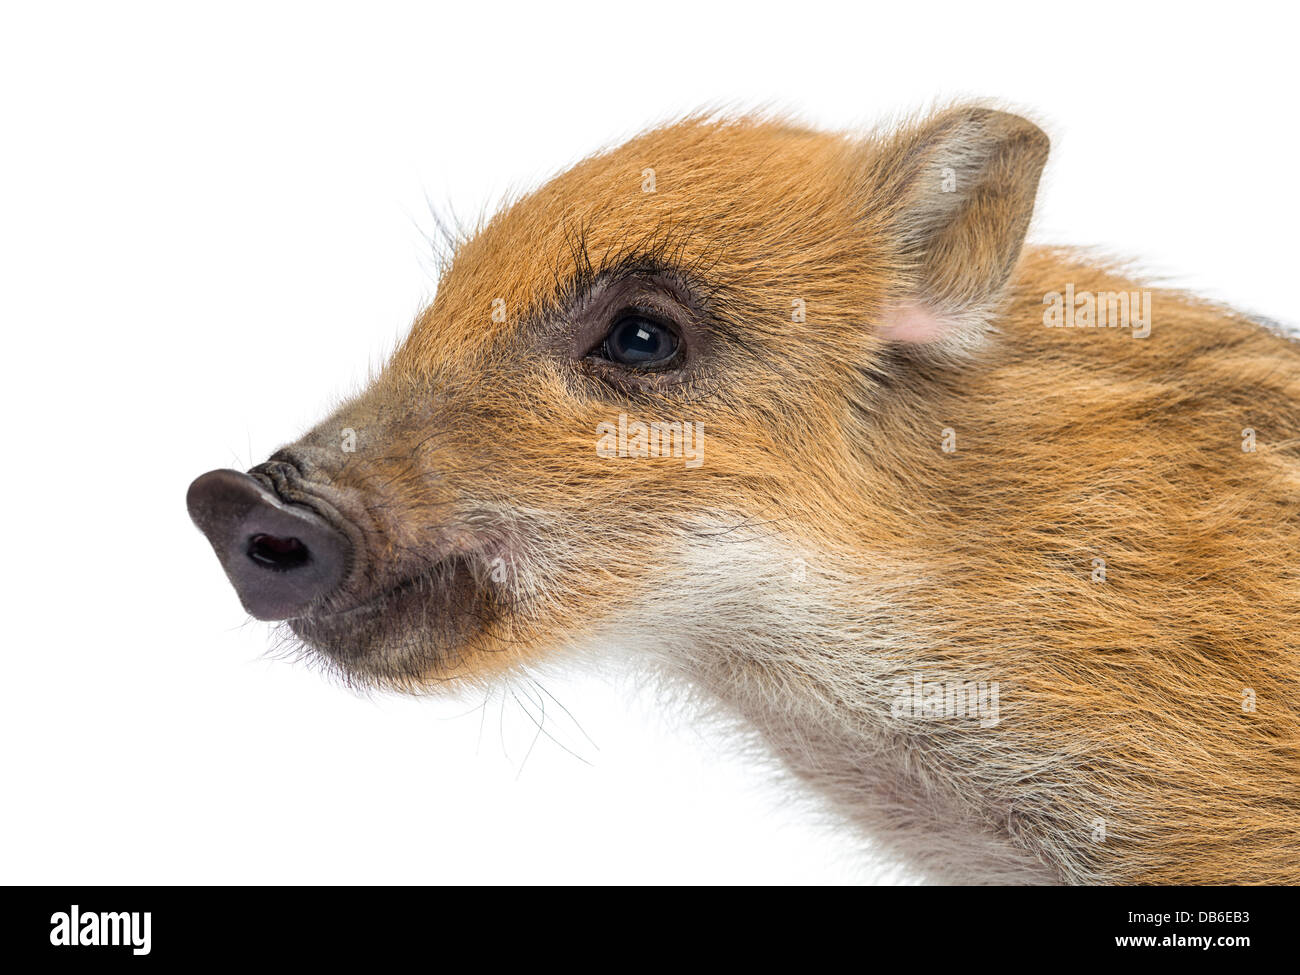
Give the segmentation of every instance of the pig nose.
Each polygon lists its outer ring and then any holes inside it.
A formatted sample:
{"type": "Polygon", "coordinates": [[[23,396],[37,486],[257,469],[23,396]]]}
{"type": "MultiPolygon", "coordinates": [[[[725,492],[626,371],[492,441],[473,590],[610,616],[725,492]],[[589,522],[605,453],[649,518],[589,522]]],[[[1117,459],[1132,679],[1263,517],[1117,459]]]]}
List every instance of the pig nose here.
{"type": "Polygon", "coordinates": [[[294,618],[313,602],[335,590],[344,579],[352,549],[347,537],[307,506],[287,502],[251,476],[232,470],[215,470],[198,477],[187,490],[187,505],[191,518],[208,539],[247,612],[259,620],[282,620],[294,618]]]}

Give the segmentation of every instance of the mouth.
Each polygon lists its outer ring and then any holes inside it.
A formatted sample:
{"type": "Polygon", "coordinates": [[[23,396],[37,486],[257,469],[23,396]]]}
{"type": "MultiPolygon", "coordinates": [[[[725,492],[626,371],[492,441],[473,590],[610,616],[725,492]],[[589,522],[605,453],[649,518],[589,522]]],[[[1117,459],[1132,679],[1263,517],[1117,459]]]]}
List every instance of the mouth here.
{"type": "Polygon", "coordinates": [[[429,571],[402,577],[399,581],[378,593],[352,605],[334,609],[325,609],[313,614],[305,614],[299,619],[308,619],[318,623],[345,624],[382,611],[387,606],[404,598],[411,593],[426,597],[450,587],[454,588],[456,578],[460,572],[469,570],[461,558],[439,564],[429,571]]]}
{"type": "Polygon", "coordinates": [[[412,682],[455,677],[472,645],[502,613],[501,594],[471,556],[454,554],[422,570],[401,574],[396,581],[376,587],[368,594],[345,604],[338,598],[320,609],[287,621],[289,628],[304,645],[322,655],[352,680],[409,686],[412,682]]]}

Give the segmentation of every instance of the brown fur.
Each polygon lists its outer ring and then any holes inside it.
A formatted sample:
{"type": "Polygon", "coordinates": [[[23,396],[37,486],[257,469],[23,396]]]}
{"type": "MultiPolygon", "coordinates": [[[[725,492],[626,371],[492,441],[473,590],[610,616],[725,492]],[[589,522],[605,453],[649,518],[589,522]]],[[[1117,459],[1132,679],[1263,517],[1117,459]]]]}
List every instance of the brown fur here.
{"type": "Polygon", "coordinates": [[[1150,290],[1117,269],[1065,250],[1020,249],[1048,143],[1030,122],[978,107],[959,106],[864,140],[757,118],[688,118],[585,161],[509,206],[455,249],[432,304],[371,388],[287,451],[263,472],[336,514],[360,553],[345,587],[293,630],[355,679],[415,690],[498,675],[603,645],[691,683],[754,729],[798,776],[883,846],[937,880],[1294,884],[1300,868],[1300,347],[1238,314],[1181,293],[1154,290],[1152,333],[1043,327],[1044,295],[1054,291],[1150,290]],[[687,321],[692,358],[674,373],[629,377],[582,354],[610,309],[632,296],[660,302],[687,321]],[[1000,682],[1001,721],[993,727],[891,714],[897,680],[915,676],[1000,682]],[[704,423],[704,463],[597,457],[593,430],[619,416],[704,423]],[[940,335],[920,344],[895,329],[913,307],[940,335]],[[337,449],[345,427],[358,432],[356,453],[337,449]],[[1257,430],[1258,451],[1242,452],[1243,428],[1257,430]],[[956,453],[939,449],[945,427],[957,433],[956,453]],[[792,300],[806,302],[807,321],[791,322],[792,300]],[[642,192],[644,169],[655,169],[656,192],[642,192]],[[1105,559],[1106,581],[1093,581],[1093,558],[1105,559]],[[956,175],[955,193],[937,188],[944,173],[956,175]]]}

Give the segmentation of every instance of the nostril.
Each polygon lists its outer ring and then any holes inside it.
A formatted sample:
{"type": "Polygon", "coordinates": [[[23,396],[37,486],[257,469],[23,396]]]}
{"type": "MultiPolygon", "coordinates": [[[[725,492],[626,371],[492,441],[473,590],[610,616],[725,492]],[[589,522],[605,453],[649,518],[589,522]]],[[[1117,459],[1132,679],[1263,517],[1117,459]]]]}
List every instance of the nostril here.
{"type": "Polygon", "coordinates": [[[345,529],[329,521],[310,507],[281,497],[260,478],[228,470],[216,470],[198,477],[187,493],[187,505],[192,519],[206,536],[249,614],[264,620],[286,620],[294,618],[339,587],[350,570],[353,549],[345,529]]]}
{"type": "Polygon", "coordinates": [[[276,571],[288,571],[302,567],[310,560],[310,551],[302,541],[294,537],[282,537],[259,533],[249,539],[247,551],[248,557],[257,564],[276,571]]]}

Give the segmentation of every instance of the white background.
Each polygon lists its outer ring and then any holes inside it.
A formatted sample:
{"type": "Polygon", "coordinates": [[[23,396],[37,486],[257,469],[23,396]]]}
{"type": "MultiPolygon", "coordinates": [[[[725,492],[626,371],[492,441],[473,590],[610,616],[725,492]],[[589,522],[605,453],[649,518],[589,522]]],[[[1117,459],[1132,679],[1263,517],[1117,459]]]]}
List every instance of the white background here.
{"type": "Polygon", "coordinates": [[[738,756],[726,736],[636,690],[635,681],[559,673],[543,682],[575,720],[548,706],[545,738],[507,694],[442,701],[358,697],[302,665],[268,658],[269,628],[248,621],[183,505],[187,482],[210,467],[247,467],[299,433],[381,361],[432,291],[427,198],[469,219],[499,198],[651,123],[703,105],[776,105],[820,126],[852,128],[953,95],[996,96],[1037,114],[1054,139],[1033,239],[1108,247],[1181,284],[1280,319],[1296,320],[1297,147],[1294,29],[1239,2],[1200,16],[1193,6],[990,4],[738,4],[728,9],[696,3],[492,6],[413,4],[14,5],[0,13],[0,302],[4,341],[4,621],[0,678],[0,881],[48,883],[434,882],[835,882],[907,878],[870,871],[855,838],[818,819],[762,766],[738,756]]]}

